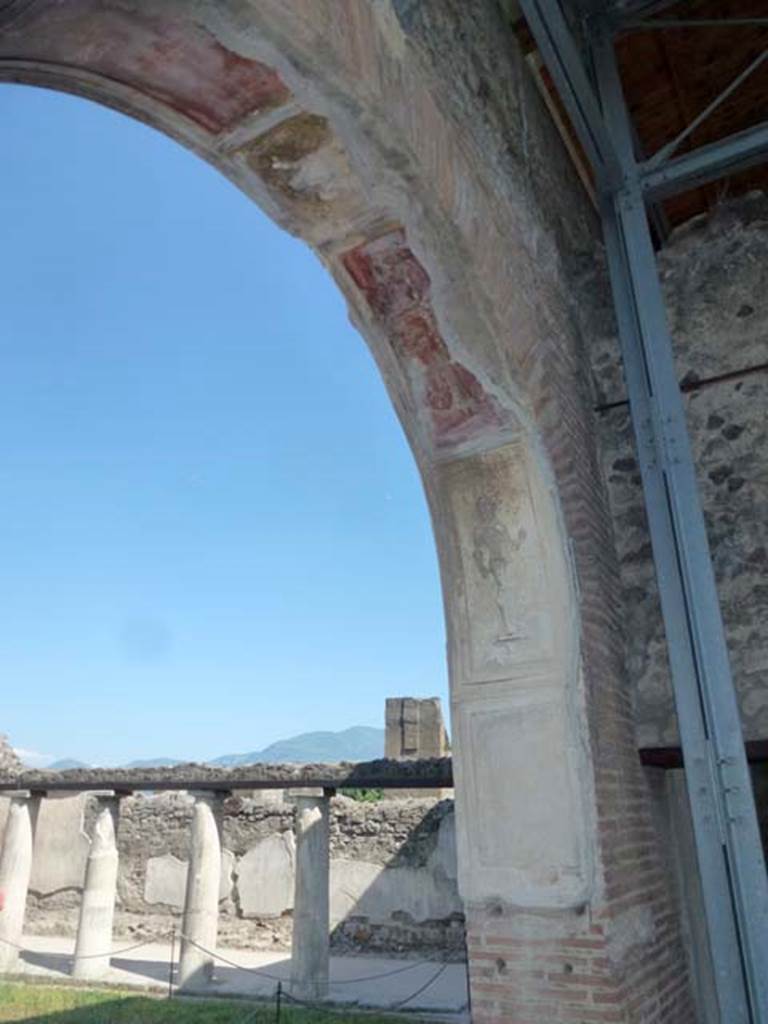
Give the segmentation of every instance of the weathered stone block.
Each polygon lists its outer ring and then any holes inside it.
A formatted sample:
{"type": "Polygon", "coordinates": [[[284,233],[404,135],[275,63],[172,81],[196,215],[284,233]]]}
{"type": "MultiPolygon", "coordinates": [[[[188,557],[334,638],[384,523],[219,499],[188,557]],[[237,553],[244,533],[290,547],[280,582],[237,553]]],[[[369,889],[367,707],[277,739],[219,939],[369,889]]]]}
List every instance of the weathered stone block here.
{"type": "Polygon", "coordinates": [[[278,917],[293,907],[295,868],[295,842],[292,832],[283,832],[278,835],[270,836],[252,847],[237,863],[237,891],[240,908],[244,916],[278,917]]]}
{"type": "Polygon", "coordinates": [[[366,861],[331,860],[330,886],[331,926],[335,926],[346,917],[365,917],[373,924],[384,924],[404,915],[418,923],[434,920],[442,920],[463,911],[455,883],[436,874],[429,868],[389,868],[366,861]]]}
{"type": "Polygon", "coordinates": [[[30,889],[37,894],[46,895],[68,888],[82,888],[86,863],[90,849],[90,841],[82,829],[85,800],[85,795],[42,799],[36,825],[33,862],[30,889]]]}
{"type": "MultiPolygon", "coordinates": [[[[182,911],[184,906],[188,867],[188,862],[169,854],[147,859],[144,892],[144,900],[150,904],[162,904],[182,911]]],[[[235,858],[230,851],[224,850],[222,854],[222,866],[219,897],[220,901],[229,898],[232,890],[235,858]]]]}

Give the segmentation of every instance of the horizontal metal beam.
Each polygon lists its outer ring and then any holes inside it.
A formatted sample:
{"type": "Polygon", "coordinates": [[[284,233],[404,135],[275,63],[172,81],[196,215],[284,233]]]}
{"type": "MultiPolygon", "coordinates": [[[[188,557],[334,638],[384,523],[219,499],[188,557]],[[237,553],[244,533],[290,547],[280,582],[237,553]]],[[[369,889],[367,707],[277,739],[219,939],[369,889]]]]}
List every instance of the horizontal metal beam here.
{"type": "Polygon", "coordinates": [[[624,28],[625,24],[638,17],[650,16],[672,5],[678,0],[614,0],[614,2],[606,4],[604,15],[610,25],[615,28],[624,28]]]}
{"type": "Polygon", "coordinates": [[[571,0],[571,8],[575,10],[578,14],[587,17],[599,15],[604,16],[610,6],[609,0],[571,0]]]}
{"type": "MultiPolygon", "coordinates": [[[[657,767],[667,769],[676,769],[684,767],[683,752],[681,746],[671,747],[650,747],[640,748],[639,753],[641,763],[648,767],[657,767]]],[[[753,740],[745,742],[745,747],[747,759],[750,764],[756,764],[768,761],[768,740],[753,740]]]]}
{"type": "Polygon", "coordinates": [[[0,792],[28,791],[38,793],[112,791],[123,793],[137,791],[204,790],[220,792],[239,790],[280,790],[300,788],[352,789],[420,789],[451,788],[453,784],[452,758],[441,758],[407,761],[389,759],[351,764],[336,764],[297,766],[250,765],[232,769],[218,769],[197,765],[185,765],[159,769],[76,769],[62,772],[27,771],[0,780],[0,792]]]}
{"type": "Polygon", "coordinates": [[[731,17],[725,16],[721,18],[682,18],[640,19],[632,22],[626,27],[635,30],[664,30],[684,28],[713,28],[756,27],[768,27],[768,17],[731,17]]]}
{"type": "Polygon", "coordinates": [[[611,19],[624,19],[653,13],[670,5],[678,0],[570,0],[570,7],[586,17],[594,16],[611,19]]]}
{"type": "Polygon", "coordinates": [[[640,164],[641,186],[647,200],[654,200],[678,193],[759,164],[768,159],[768,121],[732,135],[649,169],[640,164]]]}

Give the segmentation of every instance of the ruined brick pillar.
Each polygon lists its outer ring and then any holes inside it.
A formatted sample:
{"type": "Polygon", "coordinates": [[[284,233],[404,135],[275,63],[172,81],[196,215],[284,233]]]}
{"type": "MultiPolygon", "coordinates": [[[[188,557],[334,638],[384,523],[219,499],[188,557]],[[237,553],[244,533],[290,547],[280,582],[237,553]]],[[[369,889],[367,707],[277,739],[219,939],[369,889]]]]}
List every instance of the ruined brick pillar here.
{"type": "Polygon", "coordinates": [[[451,750],[443,720],[441,706],[439,698],[386,698],[386,713],[385,757],[396,759],[420,759],[445,756],[451,750]]]}
{"type": "MultiPolygon", "coordinates": [[[[450,745],[445,727],[439,698],[421,698],[399,697],[386,699],[385,720],[385,757],[398,760],[409,760],[442,757],[450,753],[450,745]]],[[[435,788],[431,789],[401,789],[385,790],[385,799],[420,798],[440,799],[453,795],[452,789],[435,788]]]]}

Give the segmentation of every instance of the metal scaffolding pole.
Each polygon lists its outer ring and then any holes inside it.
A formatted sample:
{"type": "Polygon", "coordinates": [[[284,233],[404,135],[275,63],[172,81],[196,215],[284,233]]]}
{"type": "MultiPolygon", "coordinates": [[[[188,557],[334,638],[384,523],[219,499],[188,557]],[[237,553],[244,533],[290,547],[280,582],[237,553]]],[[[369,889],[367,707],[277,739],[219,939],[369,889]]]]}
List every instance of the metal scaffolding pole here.
{"type": "MultiPolygon", "coordinates": [[[[556,85],[565,73],[570,83],[587,81],[588,97],[578,97],[579,113],[599,109],[599,123],[590,132],[621,165],[620,179],[605,178],[596,166],[607,255],[664,622],[701,877],[709,941],[722,1024],[768,1024],[768,883],[721,615],[680,390],[676,378],[671,341],[647,216],[641,173],[633,152],[631,124],[625,105],[609,26],[594,19],[585,28],[599,96],[593,97],[590,75],[567,66],[577,51],[556,0],[520,0],[537,42],[542,17],[546,22],[545,46],[559,50],[559,60],[549,67],[556,85]]],[[[716,147],[708,147],[703,162],[717,164],[716,147]]]]}
{"type": "Polygon", "coordinates": [[[594,37],[593,56],[605,119],[626,170],[625,186],[604,198],[602,211],[608,262],[619,322],[619,334],[655,560],[689,792],[717,994],[722,1022],[768,1022],[768,992],[765,987],[765,965],[768,961],[768,889],[736,699],[681,395],[677,382],[663,298],[611,40],[603,33],[594,37]]]}
{"type": "Polygon", "coordinates": [[[642,186],[647,198],[654,199],[684,191],[726,176],[734,171],[742,171],[757,164],[764,163],[768,157],[768,123],[762,123],[756,126],[734,134],[707,146],[702,146],[689,153],[664,163],[656,169],[646,170],[646,164],[642,164],[642,186]]]}

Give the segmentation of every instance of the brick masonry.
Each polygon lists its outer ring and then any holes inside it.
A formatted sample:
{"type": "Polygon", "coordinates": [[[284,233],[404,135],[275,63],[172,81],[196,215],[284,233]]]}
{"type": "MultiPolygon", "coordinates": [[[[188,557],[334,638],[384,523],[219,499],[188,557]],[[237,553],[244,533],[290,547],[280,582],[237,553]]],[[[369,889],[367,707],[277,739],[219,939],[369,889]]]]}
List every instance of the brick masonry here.
{"type": "MultiPolygon", "coordinates": [[[[450,647],[454,716],[469,723],[482,702],[487,723],[497,713],[556,723],[561,739],[541,773],[499,783],[470,801],[468,781],[479,764],[493,781],[492,750],[457,747],[457,797],[463,801],[464,885],[474,887],[473,864],[489,874],[484,896],[467,905],[474,1019],[486,1023],[622,1021],[628,1024],[681,1024],[691,1017],[676,913],[654,841],[647,789],[637,760],[631,695],[625,667],[618,564],[596,444],[587,356],[579,316],[585,267],[597,248],[595,220],[516,44],[494,0],[369,0],[264,0],[259,5],[165,0],[160,16],[154,0],[131,4],[84,1],[54,7],[42,0],[19,15],[13,5],[0,38],[0,76],[78,91],[146,119],[215,163],[282,225],[311,242],[334,274],[379,365],[425,480],[441,561],[451,644],[465,622],[473,652],[486,636],[465,599],[469,573],[463,564],[447,484],[462,488],[464,514],[481,518],[490,508],[514,509],[522,494],[504,492],[502,467],[517,451],[535,479],[548,527],[532,520],[533,540],[568,594],[563,620],[548,626],[563,670],[548,680],[549,719],[519,704],[519,680],[499,677],[483,689],[450,647]],[[545,784],[563,762],[581,804],[573,835],[561,834],[563,849],[589,841],[530,897],[531,862],[512,865],[500,849],[515,800],[544,807],[553,794],[545,784]],[[119,49],[98,31],[106,14],[119,20],[124,37],[119,49]],[[574,900],[561,879],[576,875],[581,896],[574,900]],[[85,50],[80,43],[89,30],[102,44],[85,50]],[[461,459],[466,472],[451,474],[449,462],[461,459]],[[499,495],[474,493],[493,484],[499,495]]],[[[476,521],[466,533],[500,549],[477,584],[478,601],[488,597],[527,540],[501,524],[476,521]]],[[[524,564],[535,578],[534,556],[524,564]]]]}

